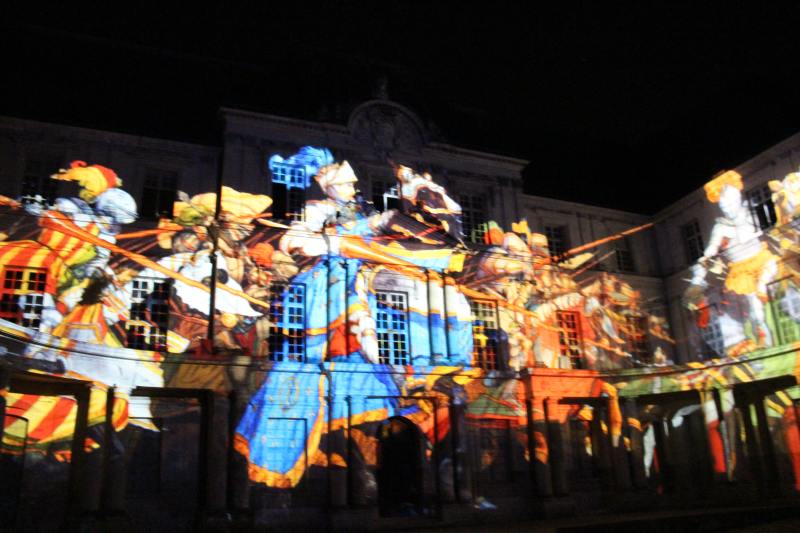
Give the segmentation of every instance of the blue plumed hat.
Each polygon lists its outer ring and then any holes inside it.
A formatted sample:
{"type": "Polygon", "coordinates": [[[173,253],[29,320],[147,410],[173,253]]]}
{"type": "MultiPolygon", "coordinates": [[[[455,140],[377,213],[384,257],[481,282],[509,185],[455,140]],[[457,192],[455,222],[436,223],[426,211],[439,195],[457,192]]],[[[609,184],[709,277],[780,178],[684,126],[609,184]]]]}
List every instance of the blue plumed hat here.
{"type": "Polygon", "coordinates": [[[311,178],[317,174],[321,168],[335,162],[333,156],[329,149],[309,146],[304,146],[295,154],[285,159],[281,156],[276,154],[270,157],[268,166],[273,175],[273,182],[283,183],[290,187],[297,187],[308,188],[311,178]]]}

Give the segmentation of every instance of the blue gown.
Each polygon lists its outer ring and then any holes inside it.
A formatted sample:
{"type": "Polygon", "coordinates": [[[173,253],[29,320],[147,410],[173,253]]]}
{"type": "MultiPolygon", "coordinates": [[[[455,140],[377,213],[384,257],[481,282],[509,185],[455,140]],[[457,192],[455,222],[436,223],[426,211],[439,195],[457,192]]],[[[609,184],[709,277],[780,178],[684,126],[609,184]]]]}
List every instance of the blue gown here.
{"type": "MultiPolygon", "coordinates": [[[[353,425],[382,420],[395,414],[401,392],[398,382],[402,382],[403,367],[368,363],[361,352],[357,337],[348,332],[347,317],[357,309],[368,308],[374,317],[378,307],[374,290],[368,286],[366,295],[356,288],[357,275],[364,265],[363,260],[331,255],[318,261],[310,268],[298,274],[291,282],[305,286],[305,362],[287,361],[275,362],[262,386],[251,399],[236,431],[235,448],[248,458],[250,479],[273,487],[290,488],[299,482],[307,467],[318,459],[321,438],[330,423],[331,431],[346,426],[348,417],[348,402],[343,396],[350,395],[350,420],[353,425]],[[330,374],[333,387],[332,408],[329,416],[327,405],[330,384],[324,373],[330,374]]],[[[471,325],[449,316],[449,329],[445,329],[440,316],[430,324],[425,312],[413,311],[409,315],[412,358],[415,362],[430,364],[431,348],[447,354],[445,335],[450,334],[450,364],[469,364],[472,348],[471,325]]],[[[337,226],[337,234],[373,237],[367,218],[359,215],[353,223],[337,226]]],[[[449,258],[416,257],[402,254],[402,259],[426,268],[442,271],[448,266],[449,258]]],[[[278,327],[287,327],[291,318],[285,313],[278,327]]],[[[284,310],[288,309],[290,294],[284,294],[284,310]]]]}

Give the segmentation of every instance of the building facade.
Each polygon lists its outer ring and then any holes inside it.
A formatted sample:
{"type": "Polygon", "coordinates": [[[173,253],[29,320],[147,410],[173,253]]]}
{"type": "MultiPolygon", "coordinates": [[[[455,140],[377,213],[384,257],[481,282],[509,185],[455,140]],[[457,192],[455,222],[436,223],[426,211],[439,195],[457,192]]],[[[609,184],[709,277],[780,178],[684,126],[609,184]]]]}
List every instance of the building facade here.
{"type": "Polygon", "coordinates": [[[675,504],[708,493],[724,504],[732,485],[752,499],[774,491],[793,496],[800,478],[800,436],[795,419],[796,313],[794,202],[794,138],[726,174],[654,217],[522,194],[522,160],[458,148],[439,141],[411,110],[388,100],[371,100],[353,109],[346,124],[312,122],[223,108],[223,146],[206,146],[6,118],[0,119],[0,230],[0,337],[3,384],[3,468],[8,474],[2,498],[4,522],[29,529],[115,520],[156,530],[231,526],[231,520],[257,527],[327,524],[353,530],[401,516],[432,522],[454,512],[555,514],[589,512],[605,505],[598,495],[623,494],[632,507],[653,496],[675,504]]]}

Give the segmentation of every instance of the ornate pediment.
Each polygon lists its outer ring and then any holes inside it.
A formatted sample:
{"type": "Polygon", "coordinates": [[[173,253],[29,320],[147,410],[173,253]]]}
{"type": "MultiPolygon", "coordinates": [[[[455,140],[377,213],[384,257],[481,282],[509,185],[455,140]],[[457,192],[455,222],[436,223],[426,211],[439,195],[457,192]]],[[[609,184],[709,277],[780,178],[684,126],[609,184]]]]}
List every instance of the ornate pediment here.
{"type": "Polygon", "coordinates": [[[348,122],[348,126],[354,138],[360,143],[371,146],[379,157],[384,157],[395,151],[412,152],[419,151],[426,142],[426,132],[420,120],[409,110],[393,102],[382,100],[374,100],[362,104],[353,111],[348,122]]]}

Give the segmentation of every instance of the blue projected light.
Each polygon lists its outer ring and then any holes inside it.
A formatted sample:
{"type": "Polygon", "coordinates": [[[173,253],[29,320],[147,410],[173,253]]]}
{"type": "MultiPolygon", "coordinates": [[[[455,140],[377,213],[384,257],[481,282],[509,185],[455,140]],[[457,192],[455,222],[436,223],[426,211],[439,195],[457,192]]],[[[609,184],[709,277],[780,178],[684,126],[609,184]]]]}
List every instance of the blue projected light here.
{"type": "Polygon", "coordinates": [[[269,159],[268,165],[271,172],[273,183],[282,183],[288,188],[298,188],[305,189],[309,187],[311,178],[316,175],[320,168],[333,163],[334,159],[330,151],[326,148],[318,148],[310,146],[304,146],[295,154],[285,159],[279,155],[272,155],[269,159]]]}

